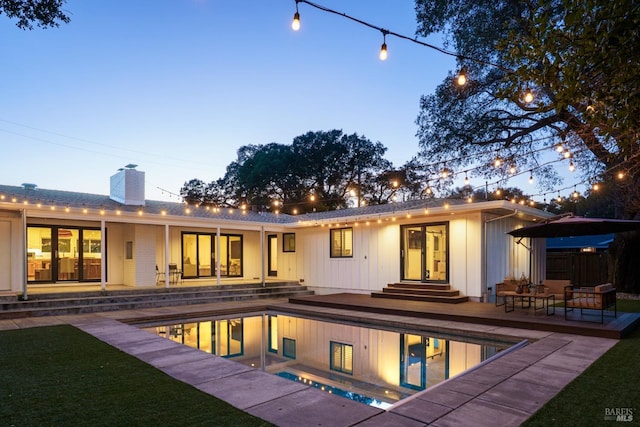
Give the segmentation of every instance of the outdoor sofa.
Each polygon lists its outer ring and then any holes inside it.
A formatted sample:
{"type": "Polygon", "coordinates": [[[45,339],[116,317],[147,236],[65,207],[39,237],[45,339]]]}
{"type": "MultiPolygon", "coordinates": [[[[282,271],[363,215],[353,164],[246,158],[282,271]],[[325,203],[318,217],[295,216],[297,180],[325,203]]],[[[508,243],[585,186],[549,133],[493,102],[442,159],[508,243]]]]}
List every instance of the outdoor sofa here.
{"type": "Polygon", "coordinates": [[[579,308],[582,316],[584,309],[600,311],[600,323],[604,323],[604,312],[613,309],[614,317],[617,317],[616,290],[611,283],[607,283],[593,287],[574,287],[570,285],[565,287],[564,296],[565,321],[567,318],[567,313],[579,308]]]}

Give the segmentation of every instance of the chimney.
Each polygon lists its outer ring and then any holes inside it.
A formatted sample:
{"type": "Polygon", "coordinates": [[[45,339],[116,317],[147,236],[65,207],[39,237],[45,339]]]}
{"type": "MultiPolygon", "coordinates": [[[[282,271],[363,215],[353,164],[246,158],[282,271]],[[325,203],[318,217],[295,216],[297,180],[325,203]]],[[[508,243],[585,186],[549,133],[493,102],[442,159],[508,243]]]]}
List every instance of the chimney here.
{"type": "Polygon", "coordinates": [[[115,174],[110,177],[110,198],[125,205],[138,206],[145,206],[145,181],[144,172],[136,170],[137,165],[129,164],[122,168],[115,174]]]}

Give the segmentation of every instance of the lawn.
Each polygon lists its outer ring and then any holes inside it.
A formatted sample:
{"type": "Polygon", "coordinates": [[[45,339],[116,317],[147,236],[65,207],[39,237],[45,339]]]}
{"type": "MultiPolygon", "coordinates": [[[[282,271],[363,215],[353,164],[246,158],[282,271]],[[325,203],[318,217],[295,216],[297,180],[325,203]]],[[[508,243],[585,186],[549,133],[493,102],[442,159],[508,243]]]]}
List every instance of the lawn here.
{"type": "MultiPolygon", "coordinates": [[[[230,426],[266,426],[270,425],[190,386],[173,379],[152,367],[68,325],[0,331],[0,425],[113,426],[117,425],[138,426],[158,425],[167,426],[203,425],[230,426]]],[[[593,426],[605,424],[605,410],[613,408],[633,408],[634,423],[640,420],[640,365],[637,358],[640,353],[640,328],[621,341],[524,423],[525,426],[593,426]]],[[[640,301],[619,300],[618,311],[640,312],[640,301]]]]}
{"type": "Polygon", "coordinates": [[[269,423],[245,413],[226,403],[189,386],[69,325],[0,331],[0,425],[5,426],[179,426],[213,425],[220,426],[269,426],[269,423]]]}
{"type": "MultiPolygon", "coordinates": [[[[528,420],[522,425],[527,427],[556,425],[561,426],[598,426],[610,424],[615,422],[605,420],[606,411],[611,410],[632,408],[633,424],[637,424],[640,419],[640,328],[634,331],[631,335],[623,339],[593,364],[581,375],[564,389],[528,420]]],[[[640,300],[618,300],[618,312],[640,312],[640,300]]]]}

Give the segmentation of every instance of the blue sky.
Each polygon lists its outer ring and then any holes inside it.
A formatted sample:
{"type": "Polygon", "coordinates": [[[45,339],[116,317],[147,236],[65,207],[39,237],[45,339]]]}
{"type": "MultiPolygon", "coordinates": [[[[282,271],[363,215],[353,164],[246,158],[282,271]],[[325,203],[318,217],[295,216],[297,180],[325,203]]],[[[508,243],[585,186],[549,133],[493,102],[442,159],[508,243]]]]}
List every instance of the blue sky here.
{"type": "MultiPolygon", "coordinates": [[[[337,129],[362,135],[389,148],[385,157],[398,167],[418,152],[415,123],[421,94],[431,93],[455,66],[455,59],[405,40],[388,37],[389,59],[382,63],[377,57],[382,38],[380,32],[303,4],[299,6],[302,24],[300,32],[291,31],[290,23],[295,10],[295,0],[92,0],[69,0],[65,6],[72,22],[55,29],[22,31],[4,16],[0,16],[0,49],[4,57],[0,114],[0,138],[4,159],[0,182],[9,186],[29,182],[45,188],[108,194],[109,177],[128,162],[146,172],[146,198],[168,199],[159,188],[177,193],[184,182],[194,177],[208,182],[224,175],[226,166],[236,158],[236,150],[244,144],[291,143],[294,137],[310,131],[337,129]]],[[[317,0],[320,4],[404,35],[414,36],[416,26],[413,0],[317,0]]],[[[440,46],[442,41],[435,38],[425,40],[440,46]]]]}

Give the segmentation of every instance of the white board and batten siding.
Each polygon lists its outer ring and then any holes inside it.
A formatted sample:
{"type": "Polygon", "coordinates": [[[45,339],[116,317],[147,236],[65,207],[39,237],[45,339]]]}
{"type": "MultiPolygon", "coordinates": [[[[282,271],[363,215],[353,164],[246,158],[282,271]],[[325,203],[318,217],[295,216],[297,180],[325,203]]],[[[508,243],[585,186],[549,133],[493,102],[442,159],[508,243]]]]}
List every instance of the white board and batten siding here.
{"type": "Polygon", "coordinates": [[[296,237],[305,249],[300,258],[298,272],[302,280],[318,294],[324,294],[340,292],[367,293],[380,290],[388,284],[397,282],[401,279],[400,262],[400,226],[449,222],[449,284],[464,295],[475,297],[480,297],[482,293],[483,274],[482,259],[482,216],[478,213],[436,216],[417,221],[412,218],[379,224],[373,222],[368,226],[361,223],[357,226],[349,225],[353,231],[353,257],[343,258],[330,258],[330,227],[316,227],[311,229],[297,230],[296,237]]]}
{"type": "Polygon", "coordinates": [[[531,224],[531,222],[524,221],[514,216],[486,223],[486,282],[487,286],[495,288],[495,284],[503,281],[505,277],[512,277],[519,278],[523,275],[529,277],[531,272],[531,279],[535,284],[544,279],[544,272],[546,268],[546,240],[524,238],[518,243],[519,238],[515,238],[506,233],[517,228],[531,224]]]}

